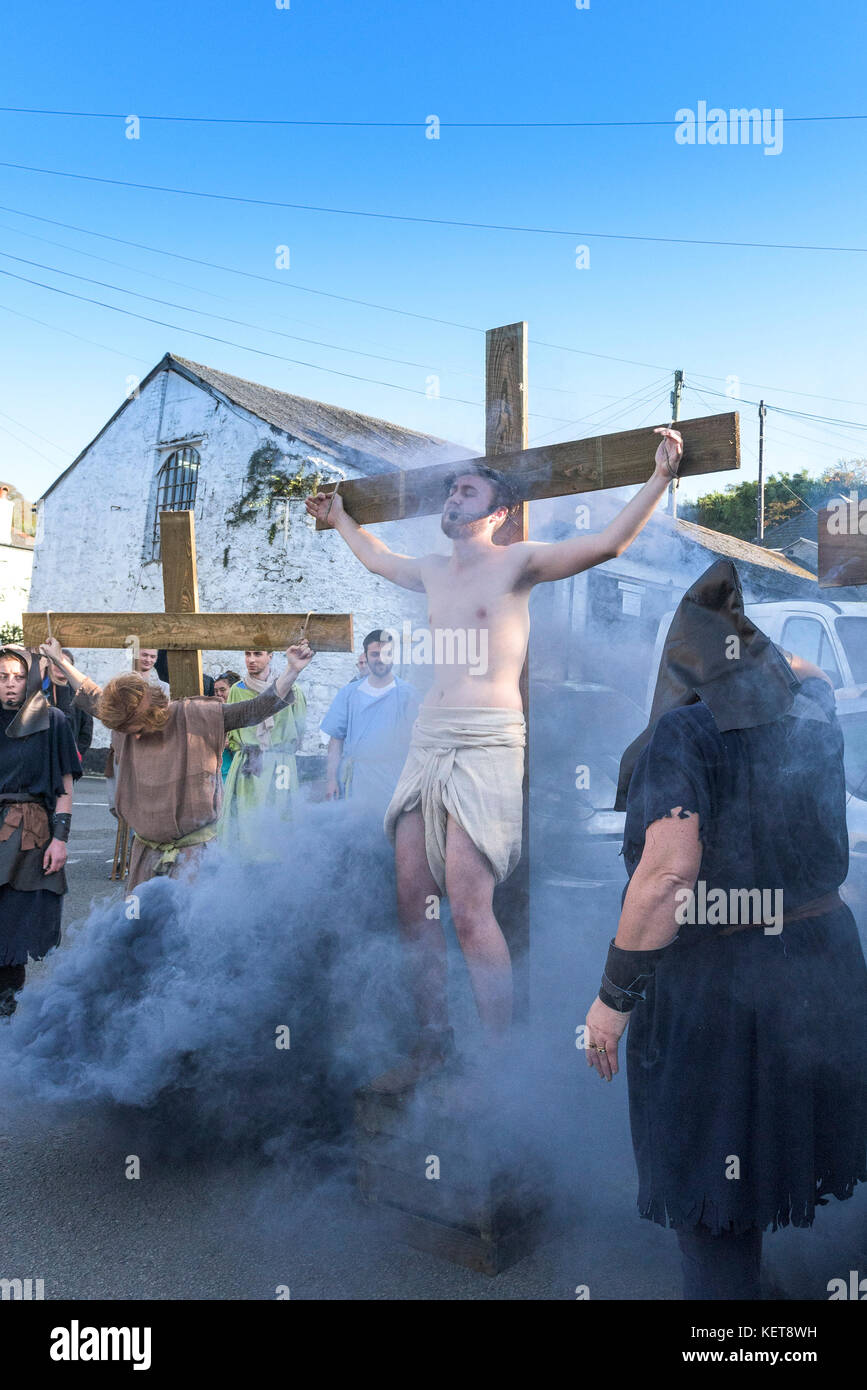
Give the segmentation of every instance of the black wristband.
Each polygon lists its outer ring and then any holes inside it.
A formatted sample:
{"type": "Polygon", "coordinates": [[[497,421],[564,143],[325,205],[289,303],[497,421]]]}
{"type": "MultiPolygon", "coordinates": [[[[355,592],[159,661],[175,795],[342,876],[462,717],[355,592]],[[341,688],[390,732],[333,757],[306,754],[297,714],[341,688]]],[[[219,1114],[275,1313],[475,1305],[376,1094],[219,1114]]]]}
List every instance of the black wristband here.
{"type": "Polygon", "coordinates": [[[657,964],[667,947],[646,951],[631,951],[618,948],[612,938],[599,992],[600,1001],[619,1012],[629,1012],[639,1000],[644,998],[647,984],[654,974],[657,964]]]}
{"type": "Polygon", "coordinates": [[[599,990],[599,1000],[610,1008],[622,1013],[630,1012],[638,1001],[639,996],[633,995],[612,985],[604,974],[599,990]]]}
{"type": "Polygon", "coordinates": [[[52,826],[52,830],[53,838],[66,843],[69,837],[71,824],[71,813],[55,813],[53,817],[52,826]]]}

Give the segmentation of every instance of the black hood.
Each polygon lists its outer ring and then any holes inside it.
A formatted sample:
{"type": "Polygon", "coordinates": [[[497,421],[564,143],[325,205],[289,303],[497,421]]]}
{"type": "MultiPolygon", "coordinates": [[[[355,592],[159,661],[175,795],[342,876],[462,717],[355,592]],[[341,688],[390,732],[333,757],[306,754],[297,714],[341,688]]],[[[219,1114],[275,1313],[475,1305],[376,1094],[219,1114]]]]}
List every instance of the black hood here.
{"type": "Polygon", "coordinates": [[[743,594],[737,570],[731,561],[723,559],[717,561],[687,590],[672,620],[662,653],[648,727],[625,751],[621,763],[615,809],[624,811],[630,779],[638,758],[662,715],[675,708],[701,700],[708,707],[720,732],[751,728],[769,723],[791,712],[799,682],[779,649],[744,613],[743,594]]]}
{"type": "Polygon", "coordinates": [[[27,682],[23,704],[5,731],[7,738],[24,738],[38,732],[45,732],[50,727],[50,706],[42,690],[42,680],[38,655],[21,645],[8,643],[0,646],[0,656],[14,656],[25,663],[27,671],[27,682]]]}

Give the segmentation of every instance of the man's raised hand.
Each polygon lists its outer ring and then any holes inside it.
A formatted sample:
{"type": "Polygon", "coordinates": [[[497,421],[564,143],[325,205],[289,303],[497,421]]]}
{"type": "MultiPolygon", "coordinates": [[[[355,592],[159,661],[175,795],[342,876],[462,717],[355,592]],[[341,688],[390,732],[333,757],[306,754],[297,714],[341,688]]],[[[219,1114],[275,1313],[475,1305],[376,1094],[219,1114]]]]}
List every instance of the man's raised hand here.
{"type": "Polygon", "coordinates": [[[308,642],[305,638],[300,642],[289,647],[286,651],[287,669],[296,676],[301,672],[312,659],[314,654],[308,642]]]}
{"type": "Polygon", "coordinates": [[[657,427],[653,432],[662,435],[655,457],[656,472],[661,476],[667,479],[674,479],[677,475],[683,452],[683,443],[681,433],[669,427],[657,427]]]}
{"type": "Polygon", "coordinates": [[[344,511],[342,499],[336,489],[328,493],[319,493],[307,498],[305,504],[308,513],[316,518],[316,520],[334,528],[337,524],[338,519],[344,511]]]}
{"type": "Polygon", "coordinates": [[[44,643],[40,644],[39,650],[42,655],[50,660],[58,663],[63,660],[63,654],[59,639],[55,637],[51,637],[44,643]]]}

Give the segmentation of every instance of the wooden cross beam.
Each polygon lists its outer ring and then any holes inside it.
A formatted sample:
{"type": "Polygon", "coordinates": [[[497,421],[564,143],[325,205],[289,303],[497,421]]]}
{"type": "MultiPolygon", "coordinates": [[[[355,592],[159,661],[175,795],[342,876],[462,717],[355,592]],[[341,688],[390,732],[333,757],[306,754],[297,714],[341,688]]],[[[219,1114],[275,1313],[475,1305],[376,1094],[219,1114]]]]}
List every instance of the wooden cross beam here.
{"type": "Polygon", "coordinates": [[[133,633],[141,645],[167,649],[171,697],[175,699],[203,693],[201,651],[206,650],[270,650],[287,647],[305,635],[315,651],[350,652],[354,649],[352,614],[201,613],[198,608],[198,593],[194,520],[192,511],[160,513],[161,552],[166,611],[161,613],[56,613],[26,612],[23,616],[23,644],[34,649],[52,633],[65,647],[122,648],[133,633]]]}
{"type": "MultiPolygon", "coordinates": [[[[650,427],[528,449],[527,324],[522,322],[489,331],[486,336],[486,454],[481,458],[346,481],[339,488],[348,514],[361,525],[440,513],[443,504],[445,479],[465,466],[493,461],[497,469],[517,478],[523,499],[500,529],[496,539],[504,544],[527,539],[529,501],[644,483],[650,478],[656,446],[650,427]]],[[[522,858],[512,875],[498,891],[497,913],[516,965],[515,992],[517,1014],[526,1014],[529,1007],[528,979],[529,919],[529,838],[528,811],[529,761],[526,757],[524,783],[524,830],[522,858]]],[[[679,474],[683,477],[739,468],[739,418],[736,412],[677,422],[685,444],[679,474]]],[[[521,678],[521,691],[529,730],[529,675],[526,661],[521,678]]]]}
{"type": "MultiPolygon", "coordinates": [[[[519,479],[524,498],[529,501],[644,483],[650,476],[655,449],[648,453],[653,426],[536,448],[522,448],[505,439],[501,448],[491,448],[488,439],[486,456],[342,482],[339,489],[348,513],[361,525],[438,513],[442,510],[444,480],[464,466],[489,462],[493,453],[497,455],[496,469],[519,479]]],[[[680,478],[739,468],[739,415],[734,412],[676,422],[684,441],[684,453],[679,472],[680,478]]],[[[512,401],[503,418],[516,424],[518,401],[512,401]]],[[[489,368],[491,359],[490,334],[509,333],[523,324],[489,332],[489,368]]],[[[500,349],[495,354],[497,364],[503,362],[500,349]]],[[[490,421],[492,409],[496,408],[489,403],[487,415],[490,421]]],[[[317,529],[325,529],[325,523],[317,522],[317,529]]]]}

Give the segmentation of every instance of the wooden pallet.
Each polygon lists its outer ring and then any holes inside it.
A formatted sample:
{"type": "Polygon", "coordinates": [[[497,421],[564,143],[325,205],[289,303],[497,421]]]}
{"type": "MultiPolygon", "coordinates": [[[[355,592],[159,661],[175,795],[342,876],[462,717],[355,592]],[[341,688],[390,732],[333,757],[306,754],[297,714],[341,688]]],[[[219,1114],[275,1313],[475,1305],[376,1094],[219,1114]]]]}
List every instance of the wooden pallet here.
{"type": "Polygon", "coordinates": [[[359,1167],[358,1184],[363,1201],[378,1208],[389,1233],[408,1244],[490,1276],[498,1274],[534,1249],[541,1237],[545,1207],[540,1173],[507,1153],[478,1114],[454,1112],[454,1079],[437,1077],[396,1095],[381,1094],[367,1085],[356,1093],[355,1124],[359,1167]],[[434,1157],[438,1162],[439,1177],[429,1177],[434,1157]]]}

